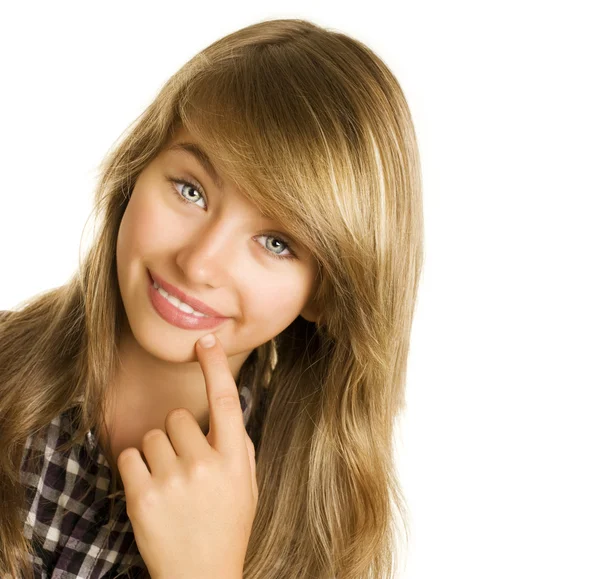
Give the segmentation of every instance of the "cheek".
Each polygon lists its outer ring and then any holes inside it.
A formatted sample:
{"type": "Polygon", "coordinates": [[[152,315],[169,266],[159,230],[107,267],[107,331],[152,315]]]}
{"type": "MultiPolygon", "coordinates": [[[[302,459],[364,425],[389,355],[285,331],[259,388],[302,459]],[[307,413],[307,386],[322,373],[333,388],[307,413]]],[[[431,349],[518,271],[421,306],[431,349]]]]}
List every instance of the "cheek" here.
{"type": "Polygon", "coordinates": [[[134,191],[124,214],[120,228],[117,243],[117,253],[123,256],[136,255],[152,251],[152,247],[166,247],[165,239],[171,236],[163,213],[161,219],[160,203],[152,202],[152,196],[141,191],[134,191]]]}
{"type": "Polygon", "coordinates": [[[298,276],[288,276],[287,278],[280,274],[272,279],[266,278],[263,274],[262,278],[256,278],[254,283],[247,287],[246,310],[255,321],[270,327],[287,327],[297,316],[304,307],[308,291],[306,282],[298,276]]]}

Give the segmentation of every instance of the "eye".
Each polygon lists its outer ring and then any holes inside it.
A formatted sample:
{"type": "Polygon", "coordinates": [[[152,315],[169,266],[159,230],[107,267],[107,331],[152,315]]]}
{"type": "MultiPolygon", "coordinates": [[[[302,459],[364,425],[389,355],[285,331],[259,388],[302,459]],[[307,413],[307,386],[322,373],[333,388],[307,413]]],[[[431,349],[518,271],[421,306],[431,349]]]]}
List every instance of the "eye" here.
{"type": "MultiPolygon", "coordinates": [[[[290,242],[289,242],[278,235],[270,234],[264,234],[257,237],[263,237],[267,239],[275,240],[280,248],[283,244],[284,250],[289,252],[286,254],[275,253],[268,249],[265,249],[271,256],[277,259],[298,259],[291,247],[290,242]]],[[[267,242],[267,246],[269,245],[267,242]]]]}
{"type": "Polygon", "coordinates": [[[203,199],[204,203],[203,209],[207,208],[206,207],[206,199],[203,187],[199,184],[191,183],[185,180],[181,179],[176,179],[170,178],[169,180],[173,183],[174,187],[174,191],[178,199],[184,203],[189,204],[196,204],[196,201],[203,199]],[[197,192],[199,199],[189,199],[186,195],[186,191],[191,191],[195,190],[197,192]],[[181,193],[177,186],[177,185],[182,186],[181,193]],[[200,194],[200,189],[204,193],[200,194]]]}
{"type": "MultiPolygon", "coordinates": [[[[187,180],[179,178],[179,179],[169,177],[168,179],[173,185],[173,191],[179,201],[187,205],[191,204],[196,205],[196,201],[203,200],[205,205],[200,205],[201,209],[206,210],[207,201],[204,189],[199,183],[193,183],[187,180]],[[189,199],[186,195],[194,193],[188,193],[195,190],[198,195],[198,199],[189,199]],[[179,188],[176,186],[181,186],[181,193],[179,188]]],[[[287,250],[288,254],[282,254],[272,251],[263,245],[260,245],[268,255],[276,259],[298,259],[298,258],[292,247],[292,243],[280,234],[273,232],[270,232],[257,236],[259,238],[263,237],[269,239],[275,240],[276,243],[275,250],[282,246],[284,251],[287,250]]]]}

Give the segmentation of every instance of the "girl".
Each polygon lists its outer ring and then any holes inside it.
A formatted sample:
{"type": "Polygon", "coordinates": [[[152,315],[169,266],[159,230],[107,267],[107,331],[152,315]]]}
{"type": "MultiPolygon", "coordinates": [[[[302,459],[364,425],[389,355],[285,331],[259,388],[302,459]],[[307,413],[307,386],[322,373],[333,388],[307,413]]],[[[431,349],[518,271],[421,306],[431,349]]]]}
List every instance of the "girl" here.
{"type": "Polygon", "coordinates": [[[407,532],[406,506],[393,466],[394,419],[403,408],[409,339],[422,261],[423,228],[419,155],[410,113],[398,81],[377,55],[359,41],[303,20],[270,20],[251,25],[217,41],[191,59],[169,81],[105,159],[94,202],[100,229],[78,272],[66,283],[3,315],[0,321],[0,576],[92,578],[117,576],[258,578],[392,578],[398,519],[407,532]],[[216,344],[205,351],[196,342],[208,334],[216,335],[216,344]]]}

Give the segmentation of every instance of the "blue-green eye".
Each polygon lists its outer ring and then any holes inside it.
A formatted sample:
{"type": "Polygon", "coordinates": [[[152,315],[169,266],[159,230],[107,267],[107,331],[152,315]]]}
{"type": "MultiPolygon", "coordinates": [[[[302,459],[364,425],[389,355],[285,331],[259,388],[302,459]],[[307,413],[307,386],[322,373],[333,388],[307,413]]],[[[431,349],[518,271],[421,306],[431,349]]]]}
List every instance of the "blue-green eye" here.
{"type": "MultiPolygon", "coordinates": [[[[187,205],[198,205],[201,209],[206,210],[207,203],[206,194],[203,187],[198,183],[193,183],[183,179],[168,178],[173,185],[173,191],[178,199],[183,203],[187,205]],[[186,192],[190,190],[195,190],[199,199],[188,199],[186,192]],[[202,199],[205,202],[203,206],[196,203],[202,199]],[[175,185],[183,185],[181,192],[175,185]]],[[[287,248],[288,254],[281,254],[271,251],[261,244],[261,246],[268,254],[276,259],[299,259],[292,248],[291,242],[277,233],[268,232],[257,236],[275,240],[280,244],[284,246],[284,252],[287,248]]]]}
{"type": "Polygon", "coordinates": [[[290,252],[286,255],[278,254],[267,250],[270,255],[277,258],[284,259],[295,258],[296,256],[292,251],[290,246],[288,242],[280,237],[273,235],[268,234],[264,234],[257,237],[264,237],[268,239],[271,239],[280,244],[279,246],[280,248],[282,244],[285,252],[286,249],[290,252]]]}
{"type": "Polygon", "coordinates": [[[190,204],[196,204],[197,200],[189,199],[185,195],[186,187],[192,190],[196,190],[199,196],[198,200],[202,199],[204,200],[204,204],[206,207],[206,199],[203,187],[183,180],[179,180],[171,179],[172,182],[177,185],[184,185],[181,193],[179,189],[175,188],[177,195],[178,199],[185,203],[190,204]],[[203,194],[200,194],[200,190],[202,190],[203,194]]]}

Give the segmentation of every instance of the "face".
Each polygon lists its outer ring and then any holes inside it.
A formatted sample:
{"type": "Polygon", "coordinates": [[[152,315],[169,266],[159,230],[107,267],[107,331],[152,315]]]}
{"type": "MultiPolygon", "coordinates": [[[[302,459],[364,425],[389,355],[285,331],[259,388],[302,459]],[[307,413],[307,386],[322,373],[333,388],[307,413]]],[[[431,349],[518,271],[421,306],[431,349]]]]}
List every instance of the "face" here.
{"type": "Polygon", "coordinates": [[[127,329],[146,352],[161,360],[173,362],[197,362],[193,346],[200,336],[212,332],[218,336],[229,358],[243,361],[256,347],[275,337],[300,315],[311,321],[317,318],[311,302],[318,268],[316,260],[301,247],[284,242],[287,238],[285,228],[261,215],[260,209],[253,205],[221,173],[222,189],[218,188],[210,173],[193,154],[185,150],[169,149],[169,145],[195,141],[185,130],[180,130],[162,151],[138,177],[120,227],[117,242],[117,271],[120,290],[129,325],[127,329]],[[198,299],[227,319],[212,329],[182,328],[166,320],[155,307],[149,293],[150,275],[154,275],[192,298],[198,299]]]}

